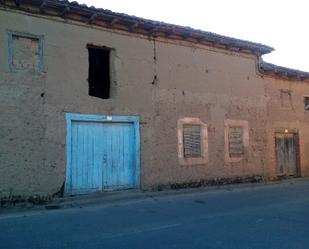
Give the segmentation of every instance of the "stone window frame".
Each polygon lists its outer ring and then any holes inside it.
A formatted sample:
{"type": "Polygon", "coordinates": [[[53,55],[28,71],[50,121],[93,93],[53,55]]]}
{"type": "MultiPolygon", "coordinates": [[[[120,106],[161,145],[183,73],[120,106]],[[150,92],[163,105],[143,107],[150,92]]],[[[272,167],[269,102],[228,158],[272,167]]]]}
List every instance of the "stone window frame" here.
{"type": "Polygon", "coordinates": [[[21,37],[26,38],[32,39],[36,39],[38,40],[39,58],[39,62],[38,67],[36,71],[36,73],[43,73],[44,71],[44,36],[42,35],[37,35],[25,32],[13,31],[9,30],[7,31],[8,37],[8,59],[9,67],[11,72],[19,72],[19,71],[13,68],[13,59],[14,51],[13,40],[13,36],[21,37]]]}
{"type": "Polygon", "coordinates": [[[239,162],[248,157],[249,143],[249,128],[248,121],[244,120],[234,120],[228,119],[224,121],[224,130],[225,150],[225,162],[228,163],[239,162]],[[242,127],[244,132],[243,135],[244,155],[243,155],[240,157],[230,157],[229,148],[229,138],[228,140],[229,134],[229,128],[232,127],[242,127]]]}
{"type": "Polygon", "coordinates": [[[291,110],[293,109],[292,94],[293,91],[289,89],[280,89],[280,109],[283,110],[291,110]],[[285,107],[284,105],[283,94],[288,94],[289,96],[290,105],[289,107],[285,107]]]}
{"type": "Polygon", "coordinates": [[[208,163],[208,129],[207,124],[203,123],[199,118],[194,118],[186,117],[178,120],[177,124],[178,142],[178,157],[180,165],[199,165],[208,163]],[[183,127],[186,125],[197,125],[201,126],[201,130],[202,134],[201,136],[202,148],[202,157],[194,158],[185,158],[184,155],[183,134],[183,127]]]}

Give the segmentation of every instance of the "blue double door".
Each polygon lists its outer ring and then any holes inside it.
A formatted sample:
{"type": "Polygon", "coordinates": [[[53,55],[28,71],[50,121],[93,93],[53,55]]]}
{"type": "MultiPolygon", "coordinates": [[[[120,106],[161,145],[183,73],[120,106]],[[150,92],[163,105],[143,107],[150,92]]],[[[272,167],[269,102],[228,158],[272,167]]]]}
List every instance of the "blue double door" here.
{"type": "Polygon", "coordinates": [[[136,137],[134,124],[129,122],[107,122],[85,121],[71,121],[71,155],[69,183],[69,190],[70,194],[81,194],[99,191],[110,190],[115,190],[133,188],[137,187],[139,183],[139,179],[136,158],[136,137]]]}

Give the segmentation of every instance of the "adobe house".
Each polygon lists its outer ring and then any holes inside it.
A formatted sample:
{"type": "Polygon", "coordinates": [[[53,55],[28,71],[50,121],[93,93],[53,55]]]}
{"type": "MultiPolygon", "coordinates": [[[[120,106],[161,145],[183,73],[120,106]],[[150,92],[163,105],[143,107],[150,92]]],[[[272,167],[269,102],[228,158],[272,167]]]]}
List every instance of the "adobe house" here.
{"type": "Polygon", "coordinates": [[[264,45],[179,26],[162,23],[68,2],[53,0],[1,0],[0,8],[0,197],[50,196],[60,192],[69,195],[133,188],[147,190],[172,187],[173,188],[206,184],[278,178],[282,176],[309,176],[309,73],[281,67],[263,62],[261,55],[272,52],[273,48],[264,45]]]}

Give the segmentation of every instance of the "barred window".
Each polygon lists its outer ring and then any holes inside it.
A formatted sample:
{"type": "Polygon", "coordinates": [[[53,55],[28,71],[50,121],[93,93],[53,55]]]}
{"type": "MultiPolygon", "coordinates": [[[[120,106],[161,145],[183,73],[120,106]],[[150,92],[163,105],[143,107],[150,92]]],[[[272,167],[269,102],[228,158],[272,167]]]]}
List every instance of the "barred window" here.
{"type": "Polygon", "coordinates": [[[179,161],[181,165],[187,165],[204,164],[208,162],[208,136],[207,125],[198,118],[183,118],[178,120],[178,153],[179,161]]]}
{"type": "Polygon", "coordinates": [[[243,135],[244,131],[243,127],[229,127],[228,135],[229,145],[229,156],[232,158],[242,157],[244,154],[244,146],[243,135]]]}
{"type": "Polygon", "coordinates": [[[248,156],[249,140],[249,138],[248,121],[244,120],[232,120],[229,119],[225,120],[225,129],[224,127],[225,133],[225,162],[229,163],[232,162],[238,162],[242,160],[244,158],[248,156]]]}
{"type": "Polygon", "coordinates": [[[202,157],[202,141],[201,136],[202,134],[200,125],[184,125],[183,130],[183,137],[184,157],[187,158],[193,158],[202,157]]]}

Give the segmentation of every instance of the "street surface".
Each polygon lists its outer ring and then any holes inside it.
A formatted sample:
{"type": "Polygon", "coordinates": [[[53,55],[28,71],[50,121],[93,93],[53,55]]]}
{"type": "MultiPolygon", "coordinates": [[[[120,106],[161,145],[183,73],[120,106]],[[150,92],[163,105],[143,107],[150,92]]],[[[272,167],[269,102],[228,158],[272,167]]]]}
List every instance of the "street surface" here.
{"type": "Polygon", "coordinates": [[[262,249],[304,249],[309,248],[309,179],[301,179],[263,186],[236,188],[230,186],[223,190],[216,190],[173,195],[126,201],[119,201],[115,203],[78,208],[41,211],[0,215],[0,249],[53,249],[57,248],[92,249],[152,249],[156,248],[169,249],[195,249],[199,248],[216,249],[231,248],[262,249]]]}

